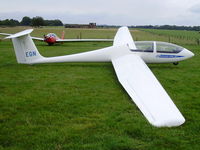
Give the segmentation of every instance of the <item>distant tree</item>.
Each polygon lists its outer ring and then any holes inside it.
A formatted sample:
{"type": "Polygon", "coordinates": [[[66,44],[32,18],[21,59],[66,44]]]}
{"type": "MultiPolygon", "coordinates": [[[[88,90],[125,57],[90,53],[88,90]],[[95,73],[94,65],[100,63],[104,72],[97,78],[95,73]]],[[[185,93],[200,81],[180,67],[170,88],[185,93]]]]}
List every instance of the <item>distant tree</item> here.
{"type": "Polygon", "coordinates": [[[11,20],[8,19],[0,21],[0,25],[3,26],[16,26],[20,25],[19,21],[18,20],[10,19],[11,20]]]}
{"type": "Polygon", "coordinates": [[[38,16],[35,17],[31,19],[30,17],[26,16],[24,16],[21,21],[20,23],[18,20],[10,19],[0,20],[0,26],[20,26],[18,25],[26,26],[30,26],[30,25],[38,27],[41,26],[63,26],[63,25],[62,21],[58,19],[52,20],[44,20],[42,17],[38,16]]]}
{"type": "Polygon", "coordinates": [[[7,20],[1,20],[0,25],[3,26],[8,26],[10,24],[9,19],[5,19],[7,20]]]}
{"type": "Polygon", "coordinates": [[[54,21],[54,25],[57,26],[63,26],[63,25],[62,21],[61,21],[57,19],[55,20],[54,21]]]}
{"type": "Polygon", "coordinates": [[[200,26],[192,26],[194,27],[190,26],[183,26],[169,25],[165,25],[157,26],[159,25],[154,26],[150,25],[146,25],[142,26],[128,26],[131,28],[136,28],[151,29],[160,29],[175,30],[189,30],[200,31],[200,26]]]}
{"type": "Polygon", "coordinates": [[[29,17],[25,16],[26,17],[23,17],[22,21],[19,23],[23,26],[30,26],[32,21],[33,20],[29,17]]]}
{"type": "Polygon", "coordinates": [[[19,26],[20,24],[18,20],[10,19],[10,26],[19,26]]]}
{"type": "Polygon", "coordinates": [[[57,20],[45,20],[45,26],[63,26],[63,24],[60,20],[56,19],[57,20]]]}
{"type": "Polygon", "coordinates": [[[45,24],[44,19],[42,17],[36,16],[37,17],[33,17],[32,21],[31,25],[32,23],[32,26],[36,26],[37,27],[46,25],[45,24]]]}
{"type": "Polygon", "coordinates": [[[200,26],[195,26],[194,25],[193,30],[198,31],[200,31],[200,26]]]}

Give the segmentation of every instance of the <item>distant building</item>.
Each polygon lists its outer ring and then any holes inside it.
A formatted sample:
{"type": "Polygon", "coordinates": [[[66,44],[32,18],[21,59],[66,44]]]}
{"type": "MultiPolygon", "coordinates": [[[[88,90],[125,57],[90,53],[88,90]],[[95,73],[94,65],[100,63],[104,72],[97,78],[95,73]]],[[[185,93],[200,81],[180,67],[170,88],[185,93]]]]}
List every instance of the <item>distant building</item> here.
{"type": "Polygon", "coordinates": [[[96,23],[90,23],[88,24],[65,24],[65,28],[96,28],[96,23]]]}

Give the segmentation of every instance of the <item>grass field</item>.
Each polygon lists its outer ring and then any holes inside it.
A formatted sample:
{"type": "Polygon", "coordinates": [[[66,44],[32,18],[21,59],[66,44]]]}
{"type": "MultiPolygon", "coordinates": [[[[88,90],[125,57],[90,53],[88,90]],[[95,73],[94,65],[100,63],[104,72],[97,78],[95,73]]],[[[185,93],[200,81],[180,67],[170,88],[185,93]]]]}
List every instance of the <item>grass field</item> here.
{"type": "MultiPolygon", "coordinates": [[[[180,44],[196,54],[193,58],[182,62],[177,66],[170,64],[150,64],[149,66],[171,97],[186,119],[186,122],[182,126],[174,128],[156,128],[150,125],[125,91],[118,81],[111,63],[67,63],[49,64],[27,65],[17,64],[14,53],[11,41],[0,41],[0,149],[5,150],[109,150],[163,150],[167,149],[172,150],[200,150],[200,84],[200,46],[194,43],[184,43],[180,44]]],[[[68,43],[51,46],[41,42],[35,42],[42,55],[47,56],[52,56],[68,54],[101,48],[112,45],[112,42],[100,42],[68,43]]],[[[117,29],[95,29],[91,30],[83,29],[64,29],[66,33],[66,38],[77,38],[81,34],[82,38],[113,38],[117,29]]],[[[152,40],[167,41],[168,35],[159,35],[139,30],[132,31],[135,40],[152,40]]],[[[34,30],[32,36],[42,36],[49,32],[54,32],[60,35],[63,29],[59,28],[42,28],[34,30]]],[[[22,28],[0,28],[0,32],[6,32],[13,33],[22,30],[22,28]]]]}

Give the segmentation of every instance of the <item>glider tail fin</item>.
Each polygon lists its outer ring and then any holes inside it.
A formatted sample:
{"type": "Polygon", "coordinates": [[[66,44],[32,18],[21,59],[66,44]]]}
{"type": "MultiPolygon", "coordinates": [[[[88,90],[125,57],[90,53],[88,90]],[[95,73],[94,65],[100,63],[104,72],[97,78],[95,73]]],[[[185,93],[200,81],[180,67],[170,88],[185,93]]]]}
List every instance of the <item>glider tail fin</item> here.
{"type": "Polygon", "coordinates": [[[18,33],[14,34],[10,36],[6,37],[6,39],[12,39],[13,44],[15,53],[16,54],[17,62],[23,64],[32,64],[37,61],[44,58],[45,57],[41,56],[36,47],[30,35],[30,34],[33,30],[34,29],[29,29],[18,33]]]}
{"type": "Polygon", "coordinates": [[[114,46],[129,45],[127,46],[131,49],[136,49],[136,47],[134,41],[128,28],[126,27],[121,27],[117,32],[114,38],[113,46],[114,46]]]}

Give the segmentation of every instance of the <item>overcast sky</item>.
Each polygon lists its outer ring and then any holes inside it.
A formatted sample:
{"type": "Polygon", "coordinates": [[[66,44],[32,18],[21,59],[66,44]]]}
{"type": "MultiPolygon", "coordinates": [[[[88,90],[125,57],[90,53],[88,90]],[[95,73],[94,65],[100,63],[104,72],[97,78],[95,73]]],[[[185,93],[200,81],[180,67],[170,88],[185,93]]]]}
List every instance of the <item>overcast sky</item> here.
{"type": "Polygon", "coordinates": [[[7,19],[16,19],[20,21],[24,15],[25,16],[33,17],[37,16],[41,16],[45,19],[60,19],[64,23],[84,23],[95,22],[98,24],[121,25],[162,25],[166,24],[175,25],[192,25],[190,26],[200,25],[200,0],[2,0],[0,7],[0,20],[7,19]]]}

